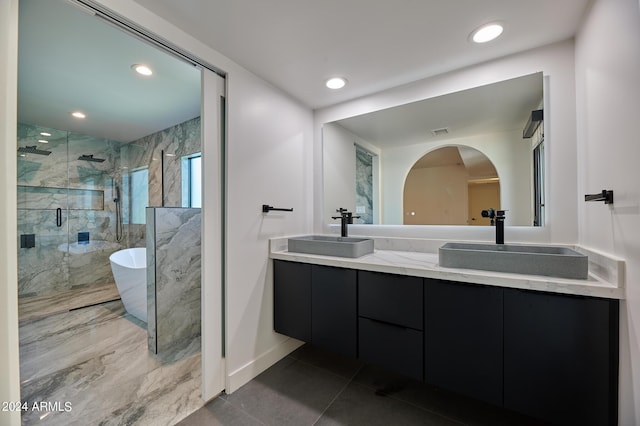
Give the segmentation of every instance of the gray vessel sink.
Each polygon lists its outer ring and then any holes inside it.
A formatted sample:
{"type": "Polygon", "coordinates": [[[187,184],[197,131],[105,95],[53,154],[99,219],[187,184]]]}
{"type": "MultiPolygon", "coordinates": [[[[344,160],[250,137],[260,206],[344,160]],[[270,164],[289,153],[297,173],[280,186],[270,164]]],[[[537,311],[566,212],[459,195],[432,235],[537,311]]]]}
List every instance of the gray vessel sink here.
{"type": "Polygon", "coordinates": [[[439,263],[441,267],[472,269],[533,275],[538,275],[562,278],[581,279],[588,279],[588,257],[569,248],[550,246],[531,246],[504,244],[447,243],[439,248],[439,263]]]}
{"type": "Polygon", "coordinates": [[[321,255],[354,258],[360,257],[374,252],[374,240],[368,238],[310,235],[308,236],[288,238],[288,251],[292,252],[321,255]]]}

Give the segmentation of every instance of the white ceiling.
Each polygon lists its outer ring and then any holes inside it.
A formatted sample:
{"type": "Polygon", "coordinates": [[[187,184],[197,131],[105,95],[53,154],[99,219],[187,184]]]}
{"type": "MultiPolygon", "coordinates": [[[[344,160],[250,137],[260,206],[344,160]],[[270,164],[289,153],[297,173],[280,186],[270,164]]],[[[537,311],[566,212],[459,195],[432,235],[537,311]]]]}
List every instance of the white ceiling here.
{"type": "Polygon", "coordinates": [[[540,107],[543,97],[543,79],[542,72],[524,76],[403,105],[341,120],[335,122],[370,143],[381,149],[438,141],[463,138],[492,133],[523,130],[532,111],[540,107]],[[445,135],[436,135],[431,131],[445,128],[449,132],[445,135]]]}
{"type": "Polygon", "coordinates": [[[23,123],[32,124],[125,142],[129,142],[200,115],[200,71],[191,65],[175,58],[72,6],[64,0],[20,0],[18,103],[18,120],[23,123]],[[154,76],[147,78],[137,75],[130,67],[136,63],[146,63],[154,69],[154,76]],[[77,109],[86,113],[88,118],[81,120],[73,119],[69,113],[77,109]]]}
{"type": "MultiPolygon", "coordinates": [[[[180,0],[134,0],[171,22],[312,108],[323,107],[444,72],[572,37],[590,0],[438,0],[180,0]],[[491,43],[476,46],[467,40],[468,34],[482,23],[501,20],[506,28],[502,37],[491,43]],[[336,75],[345,76],[350,82],[343,90],[332,91],[324,87],[324,79],[336,75]]],[[[200,74],[198,70],[83,12],[63,0],[20,0],[18,116],[20,121],[127,142],[200,115],[200,74]],[[131,71],[130,65],[145,61],[157,70],[153,78],[143,80],[131,71]],[[89,117],[81,122],[69,118],[69,112],[77,108],[86,111],[89,117]]]]}
{"type": "Polygon", "coordinates": [[[281,88],[312,108],[323,107],[438,74],[569,38],[575,34],[590,0],[341,0],[136,0],[138,3],[177,26],[276,86],[281,88]],[[488,22],[499,20],[506,26],[503,35],[494,42],[478,45],[467,41],[471,31],[488,22]],[[337,75],[346,77],[350,82],[343,90],[331,91],[323,86],[325,79],[337,75]]]}

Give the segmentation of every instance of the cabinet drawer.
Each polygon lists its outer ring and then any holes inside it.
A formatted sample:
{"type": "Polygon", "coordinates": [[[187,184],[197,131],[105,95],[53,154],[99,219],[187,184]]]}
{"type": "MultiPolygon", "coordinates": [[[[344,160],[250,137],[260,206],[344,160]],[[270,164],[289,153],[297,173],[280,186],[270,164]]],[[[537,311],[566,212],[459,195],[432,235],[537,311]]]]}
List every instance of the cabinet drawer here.
{"type": "Polygon", "coordinates": [[[359,358],[363,361],[419,380],[423,380],[423,332],[363,318],[359,318],[359,358]]]}
{"type": "Polygon", "coordinates": [[[423,282],[422,278],[377,273],[364,271],[359,271],[359,316],[394,324],[419,330],[423,330],[423,282]]]}

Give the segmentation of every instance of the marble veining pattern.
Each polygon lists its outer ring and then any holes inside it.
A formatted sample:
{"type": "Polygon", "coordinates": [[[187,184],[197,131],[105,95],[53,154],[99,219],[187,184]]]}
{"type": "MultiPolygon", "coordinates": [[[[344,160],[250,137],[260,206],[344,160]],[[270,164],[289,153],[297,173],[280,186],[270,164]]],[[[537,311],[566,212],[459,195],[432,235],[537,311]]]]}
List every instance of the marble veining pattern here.
{"type": "Polygon", "coordinates": [[[153,251],[147,258],[148,317],[149,339],[149,349],[157,353],[162,353],[170,348],[178,348],[189,344],[194,339],[199,339],[201,328],[201,287],[200,283],[201,269],[201,209],[173,208],[147,208],[147,249],[153,251]]]}
{"type": "Polygon", "coordinates": [[[23,413],[23,425],[66,425],[173,425],[204,404],[200,397],[201,372],[200,367],[200,341],[195,339],[189,346],[178,351],[166,352],[161,358],[148,353],[144,325],[126,313],[120,301],[116,301],[22,324],[20,328],[20,340],[22,400],[31,403],[38,401],[69,402],[71,411],[28,411],[23,413]]]}
{"type": "MultiPolygon", "coordinates": [[[[144,137],[124,146],[121,154],[126,160],[129,170],[148,168],[149,177],[148,198],[150,207],[163,207],[163,199],[162,186],[164,181],[164,207],[182,207],[182,166],[181,157],[201,152],[201,123],[200,116],[144,137]]],[[[146,226],[138,224],[126,224],[128,247],[141,247],[145,245],[145,238],[146,226]]],[[[123,208],[124,216],[128,217],[129,207],[128,203],[124,203],[123,208]]],[[[129,197],[137,197],[133,192],[129,197]]]]}
{"type": "Polygon", "coordinates": [[[20,297],[18,300],[20,321],[23,322],[46,317],[52,315],[99,303],[116,300],[120,298],[116,285],[112,282],[103,284],[73,288],[71,290],[26,297],[20,297]]]}
{"type": "MultiPolygon", "coordinates": [[[[167,206],[181,206],[181,157],[200,151],[200,118],[197,117],[130,143],[109,140],[23,123],[18,124],[18,147],[35,146],[39,149],[52,152],[48,156],[27,153],[17,157],[18,173],[18,234],[35,234],[36,247],[30,248],[18,248],[19,268],[19,296],[29,296],[63,292],[78,286],[98,285],[113,282],[108,257],[112,252],[128,247],[140,247],[145,245],[145,225],[124,223],[125,238],[116,247],[81,254],[57,249],[62,245],[76,242],[78,232],[90,232],[91,241],[115,242],[115,184],[121,182],[123,171],[143,167],[149,167],[149,205],[161,206],[162,202],[162,180],[164,179],[164,201],[167,206]],[[91,155],[106,161],[92,162],[79,160],[80,155],[91,155]],[[62,208],[63,226],[58,228],[56,221],[56,208],[62,208]],[[43,131],[51,133],[47,144],[39,143],[43,131]],[[164,171],[161,167],[160,155],[164,151],[164,171]]],[[[128,202],[122,202],[122,214],[128,218],[128,202]]]]}
{"type": "Polygon", "coordinates": [[[355,206],[364,207],[365,212],[358,212],[357,214],[361,218],[354,223],[373,224],[373,163],[371,155],[356,144],[356,195],[355,206]]]}
{"type": "Polygon", "coordinates": [[[599,261],[601,269],[612,271],[622,269],[624,262],[620,259],[602,254],[591,256],[592,251],[585,248],[579,248],[590,256],[590,274],[588,280],[579,280],[496,272],[439,267],[437,252],[424,252],[430,246],[441,246],[444,241],[426,240],[398,239],[394,241],[388,237],[382,246],[395,248],[395,250],[379,248],[378,238],[374,238],[376,247],[374,253],[354,259],[287,252],[287,238],[270,239],[270,258],[284,260],[355,269],[472,283],[496,286],[589,296],[619,299],[624,299],[624,287],[619,275],[612,273],[608,277],[615,277],[618,281],[606,281],[599,275],[591,273],[592,262],[599,261]],[[422,251],[409,250],[414,245],[422,251]],[[398,250],[401,246],[405,250],[398,250]]]}
{"type": "Polygon", "coordinates": [[[18,183],[18,234],[35,234],[35,248],[18,248],[18,290],[20,296],[41,295],[69,290],[77,286],[97,285],[112,282],[108,259],[110,253],[123,247],[117,244],[109,250],[99,250],[79,255],[59,248],[67,244],[76,242],[78,232],[90,232],[90,240],[115,242],[115,203],[111,202],[113,182],[118,180],[121,162],[120,153],[123,143],[34,125],[19,123],[17,146],[22,147],[35,145],[38,149],[52,152],[47,156],[28,153],[17,157],[18,183]],[[100,162],[88,162],[77,159],[82,155],[91,155],[106,161],[100,162]],[[56,208],[62,208],[62,226],[56,226],[56,208]],[[43,131],[51,133],[46,144],[38,142],[43,131]]]}

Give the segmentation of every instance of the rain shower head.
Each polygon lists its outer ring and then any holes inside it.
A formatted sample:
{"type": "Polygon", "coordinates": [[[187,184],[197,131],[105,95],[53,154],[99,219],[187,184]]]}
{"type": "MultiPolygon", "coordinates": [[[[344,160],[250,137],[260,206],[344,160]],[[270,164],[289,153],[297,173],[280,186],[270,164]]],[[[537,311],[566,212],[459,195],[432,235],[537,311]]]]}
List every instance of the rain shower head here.
{"type": "Polygon", "coordinates": [[[93,154],[89,155],[82,155],[77,159],[80,160],[94,162],[103,162],[106,160],[104,159],[96,158],[95,159],[93,154]]]}
{"type": "Polygon", "coordinates": [[[19,147],[17,152],[23,153],[27,153],[47,156],[51,154],[51,151],[42,150],[38,149],[36,145],[32,145],[34,146],[19,147]]]}

